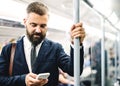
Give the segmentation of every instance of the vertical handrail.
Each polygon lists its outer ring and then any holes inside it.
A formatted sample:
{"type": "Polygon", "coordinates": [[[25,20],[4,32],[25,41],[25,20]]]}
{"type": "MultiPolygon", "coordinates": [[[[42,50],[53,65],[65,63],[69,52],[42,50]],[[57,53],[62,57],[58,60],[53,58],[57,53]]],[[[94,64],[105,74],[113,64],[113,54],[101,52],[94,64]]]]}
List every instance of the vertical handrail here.
{"type": "MultiPolygon", "coordinates": [[[[80,40],[79,42],[80,39],[79,38],[75,38],[74,41],[74,83],[75,85],[73,86],[80,86],[80,65],[79,67],[80,63],[80,51],[79,53],[80,47],[80,40]]],[[[79,1],[81,0],[73,0],[73,9],[74,7],[73,12],[74,16],[73,14],[74,19],[74,23],[78,23],[80,18],[79,17],[79,1]]]]}
{"type": "MultiPolygon", "coordinates": [[[[120,69],[120,53],[119,54],[120,48],[120,31],[118,31],[118,56],[119,60],[118,63],[119,61],[118,65],[119,63],[118,69],[120,69]]],[[[118,72],[118,77],[120,77],[120,70],[118,72]]]]}
{"type": "Polygon", "coordinates": [[[102,20],[102,35],[101,48],[101,82],[102,84],[100,85],[105,86],[105,57],[106,59],[105,54],[105,44],[104,46],[105,42],[105,30],[104,26],[105,20],[106,19],[102,18],[103,22],[102,20]]]}
{"type": "MultiPolygon", "coordinates": [[[[115,83],[117,80],[117,46],[118,48],[117,44],[118,40],[115,40],[115,48],[113,52],[114,52],[114,57],[115,59],[114,63],[115,61],[115,71],[114,69],[115,75],[115,83]]],[[[116,37],[116,39],[118,35],[117,33],[116,37]]],[[[113,65],[114,67],[114,64],[113,65]]]]}

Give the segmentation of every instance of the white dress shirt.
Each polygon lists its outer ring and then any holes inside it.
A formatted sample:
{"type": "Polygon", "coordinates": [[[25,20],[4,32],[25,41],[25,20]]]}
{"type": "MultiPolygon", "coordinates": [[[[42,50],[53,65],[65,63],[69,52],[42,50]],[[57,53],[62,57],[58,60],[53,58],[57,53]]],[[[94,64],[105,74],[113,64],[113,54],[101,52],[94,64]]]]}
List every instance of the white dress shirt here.
{"type": "MultiPolygon", "coordinates": [[[[24,45],[24,49],[26,61],[29,69],[29,72],[32,72],[31,63],[31,51],[32,45],[27,36],[25,34],[24,40],[23,38],[24,45]]],[[[39,50],[41,46],[42,42],[40,44],[36,46],[36,57],[37,57],[39,50]]]]}

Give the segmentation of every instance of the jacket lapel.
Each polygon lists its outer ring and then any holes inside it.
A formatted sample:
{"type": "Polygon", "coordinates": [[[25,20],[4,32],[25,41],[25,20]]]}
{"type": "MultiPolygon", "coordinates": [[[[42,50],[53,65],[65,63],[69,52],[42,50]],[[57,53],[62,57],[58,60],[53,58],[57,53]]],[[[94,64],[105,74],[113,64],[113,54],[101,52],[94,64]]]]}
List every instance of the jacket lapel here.
{"type": "Polygon", "coordinates": [[[23,38],[21,40],[19,40],[19,42],[17,43],[17,46],[16,49],[17,49],[17,52],[16,52],[16,58],[15,59],[16,61],[14,61],[16,65],[16,68],[18,68],[18,69],[22,69],[17,72],[21,72],[21,73],[28,73],[29,71],[27,63],[25,58],[25,53],[24,53],[23,38]],[[19,67],[21,67],[19,68],[19,67]],[[22,71],[23,70],[23,71],[22,71]]]}

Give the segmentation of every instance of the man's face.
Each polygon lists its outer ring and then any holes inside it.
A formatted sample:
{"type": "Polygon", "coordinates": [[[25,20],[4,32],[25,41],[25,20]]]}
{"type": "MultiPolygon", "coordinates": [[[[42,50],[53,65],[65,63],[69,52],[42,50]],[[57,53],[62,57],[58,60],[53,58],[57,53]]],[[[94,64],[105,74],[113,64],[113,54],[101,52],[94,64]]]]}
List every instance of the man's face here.
{"type": "Polygon", "coordinates": [[[28,38],[32,43],[32,44],[39,45],[37,44],[41,43],[41,41],[45,38],[47,30],[48,15],[47,14],[42,16],[39,15],[35,13],[29,13],[26,19],[24,19],[24,23],[26,28],[26,31],[28,38]]]}

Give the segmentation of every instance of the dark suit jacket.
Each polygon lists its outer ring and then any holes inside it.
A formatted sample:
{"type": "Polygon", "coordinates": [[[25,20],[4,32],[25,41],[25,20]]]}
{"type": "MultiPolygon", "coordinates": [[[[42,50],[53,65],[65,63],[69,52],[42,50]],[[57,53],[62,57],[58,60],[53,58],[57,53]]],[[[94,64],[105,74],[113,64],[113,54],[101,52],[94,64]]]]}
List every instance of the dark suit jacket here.
{"type": "MultiPolygon", "coordinates": [[[[50,74],[49,79],[48,77],[49,82],[44,86],[57,86],[58,82],[58,77],[59,73],[58,68],[59,67],[65,72],[66,72],[71,75],[73,75],[73,50],[71,47],[71,56],[68,56],[64,51],[61,45],[58,43],[53,42],[49,40],[45,39],[45,40],[42,45],[39,51],[38,56],[34,65],[34,67],[32,71],[37,74],[42,73],[49,72],[50,74]]],[[[28,66],[26,62],[25,55],[24,51],[23,38],[22,39],[18,41],[16,45],[17,45],[16,48],[14,60],[13,67],[13,76],[9,76],[8,72],[9,66],[10,54],[11,48],[11,44],[9,44],[4,47],[3,47],[0,58],[0,86],[26,86],[25,83],[25,75],[29,73],[28,66]]],[[[83,47],[80,51],[81,55],[81,65],[80,69],[81,73],[83,69],[83,47]]]]}

